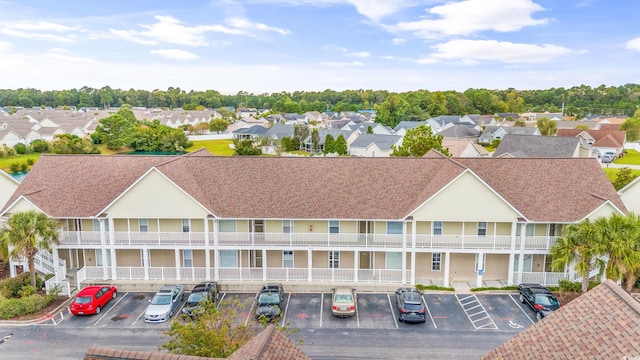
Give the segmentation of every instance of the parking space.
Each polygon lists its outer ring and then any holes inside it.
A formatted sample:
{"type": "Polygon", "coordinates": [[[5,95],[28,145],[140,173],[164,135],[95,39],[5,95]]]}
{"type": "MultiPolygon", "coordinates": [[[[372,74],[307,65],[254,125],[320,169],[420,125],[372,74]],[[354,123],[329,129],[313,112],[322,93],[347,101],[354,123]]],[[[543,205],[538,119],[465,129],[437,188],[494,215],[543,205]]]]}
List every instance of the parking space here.
{"type": "MultiPolygon", "coordinates": [[[[334,317],[331,312],[331,293],[285,293],[283,304],[283,315],[279,323],[294,329],[315,329],[324,328],[349,330],[354,329],[411,329],[419,331],[456,330],[510,331],[519,332],[536,322],[533,311],[519,302],[516,294],[448,294],[424,293],[423,297],[427,312],[426,323],[408,324],[398,321],[399,312],[394,293],[356,293],[357,310],[355,316],[344,318],[334,317]]],[[[121,293],[105,307],[100,314],[87,316],[72,316],[66,308],[57,326],[68,328],[113,327],[128,327],[165,329],[175,317],[166,323],[152,324],[143,322],[143,314],[154,293],[131,292],[133,293],[121,293]]],[[[235,311],[238,324],[247,324],[254,319],[256,293],[219,293],[218,304],[222,311],[235,311]]]]}
{"type": "Polygon", "coordinates": [[[485,295],[479,295],[476,297],[480,300],[489,316],[492,318],[498,329],[502,330],[521,329],[529,326],[534,323],[535,315],[529,315],[534,312],[523,304],[518,301],[517,295],[506,294],[496,295],[487,294],[485,295]]]}
{"type": "Polygon", "coordinates": [[[467,315],[454,294],[439,294],[425,293],[423,296],[429,312],[433,321],[435,329],[452,330],[466,330],[473,327],[470,322],[467,315]]]}

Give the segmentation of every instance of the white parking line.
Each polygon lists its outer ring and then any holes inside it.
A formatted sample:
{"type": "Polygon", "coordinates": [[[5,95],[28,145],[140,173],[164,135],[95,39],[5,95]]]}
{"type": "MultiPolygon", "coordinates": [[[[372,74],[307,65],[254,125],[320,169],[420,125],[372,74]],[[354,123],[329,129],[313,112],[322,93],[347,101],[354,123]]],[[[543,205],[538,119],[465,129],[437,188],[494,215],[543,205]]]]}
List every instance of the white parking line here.
{"type": "MultiPolygon", "coordinates": [[[[356,305],[356,312],[355,310],[356,315],[357,327],[360,327],[359,314],[359,306],[356,305]]],[[[355,304],[357,304],[357,294],[354,294],[355,298],[355,304]]]]}
{"type": "Polygon", "coordinates": [[[118,305],[118,303],[122,301],[128,294],[128,292],[127,292],[118,299],[107,311],[103,313],[101,317],[94,323],[94,326],[98,324],[114,307],[118,305]]]}
{"type": "Polygon", "coordinates": [[[321,293],[320,311],[320,327],[322,327],[323,307],[324,309],[324,293],[321,293]]]}
{"type": "Polygon", "coordinates": [[[281,327],[284,327],[285,323],[286,316],[288,308],[290,301],[291,294],[289,292],[287,299],[287,303],[285,307],[284,314],[283,313],[282,318],[281,327]]]}
{"type": "Polygon", "coordinates": [[[515,302],[518,307],[525,315],[530,321],[533,325],[535,322],[531,318],[526,312],[521,305],[513,296],[514,295],[509,295],[511,299],[515,302]]]}
{"type": "Polygon", "coordinates": [[[222,293],[221,297],[217,300],[216,308],[220,308],[219,307],[224,298],[226,294],[227,293],[222,293]]]}
{"type": "Polygon", "coordinates": [[[393,306],[390,295],[391,294],[387,293],[388,300],[392,315],[396,328],[398,328],[399,327],[397,319],[395,313],[393,309],[393,306]]]}
{"type": "Polygon", "coordinates": [[[139,316],[134,321],[131,326],[133,327],[144,315],[146,311],[146,306],[145,308],[139,316]]]}
{"type": "Polygon", "coordinates": [[[425,298],[423,294],[422,299],[423,303],[427,312],[428,313],[431,320],[435,328],[437,329],[437,326],[433,317],[431,313],[425,298]]]}

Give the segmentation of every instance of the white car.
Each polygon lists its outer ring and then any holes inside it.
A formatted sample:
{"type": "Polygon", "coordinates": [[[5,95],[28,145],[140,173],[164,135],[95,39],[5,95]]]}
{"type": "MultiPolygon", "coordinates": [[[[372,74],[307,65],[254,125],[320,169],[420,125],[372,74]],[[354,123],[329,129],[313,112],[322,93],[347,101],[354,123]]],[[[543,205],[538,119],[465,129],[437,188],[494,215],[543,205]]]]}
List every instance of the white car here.
{"type": "Polygon", "coordinates": [[[149,323],[158,322],[165,322],[177,312],[178,308],[182,303],[184,298],[184,285],[165,285],[159,290],[149,302],[150,302],[144,314],[144,321],[149,323]]]}

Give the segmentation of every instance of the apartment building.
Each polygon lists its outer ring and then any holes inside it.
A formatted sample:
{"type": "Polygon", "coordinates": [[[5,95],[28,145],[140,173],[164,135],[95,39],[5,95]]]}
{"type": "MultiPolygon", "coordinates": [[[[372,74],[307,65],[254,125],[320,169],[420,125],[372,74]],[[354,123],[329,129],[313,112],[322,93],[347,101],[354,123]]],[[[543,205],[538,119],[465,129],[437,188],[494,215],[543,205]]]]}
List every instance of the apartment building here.
{"type": "Polygon", "coordinates": [[[0,213],[5,218],[18,211],[35,209],[60,222],[60,243],[51,254],[55,264],[77,270],[82,279],[111,280],[189,280],[338,282],[448,285],[453,281],[471,281],[480,285],[485,280],[499,280],[512,285],[523,281],[554,284],[569,274],[551,272],[549,250],[567,224],[628,211],[595,158],[448,158],[434,151],[421,158],[304,157],[217,157],[203,150],[180,156],[43,155],[9,199],[0,213]]]}

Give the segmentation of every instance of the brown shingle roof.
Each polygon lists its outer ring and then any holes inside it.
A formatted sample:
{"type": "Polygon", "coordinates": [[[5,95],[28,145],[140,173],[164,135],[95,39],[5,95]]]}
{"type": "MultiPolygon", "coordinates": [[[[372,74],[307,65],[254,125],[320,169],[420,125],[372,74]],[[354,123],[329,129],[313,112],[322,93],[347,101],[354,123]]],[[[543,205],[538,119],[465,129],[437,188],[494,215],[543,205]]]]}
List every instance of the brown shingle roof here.
{"type": "MultiPolygon", "coordinates": [[[[466,170],[471,170],[530,221],[572,222],[581,220],[609,200],[622,211],[627,211],[614,188],[595,159],[512,159],[431,157],[417,158],[356,158],[218,157],[206,153],[183,156],[126,156],[48,155],[41,157],[10,199],[8,205],[21,194],[51,217],[94,217],[153,166],[216,216],[224,218],[353,219],[402,219],[466,170]]],[[[485,206],[469,198],[465,206],[485,206]]]]}
{"type": "Polygon", "coordinates": [[[607,281],[584,294],[525,330],[486,355],[481,359],[622,359],[640,356],[640,303],[624,291],[611,280],[607,281]]]}
{"type": "Polygon", "coordinates": [[[270,324],[259,334],[227,358],[229,360],[308,360],[312,359],[303,352],[287,337],[274,326],[270,324]]]}

